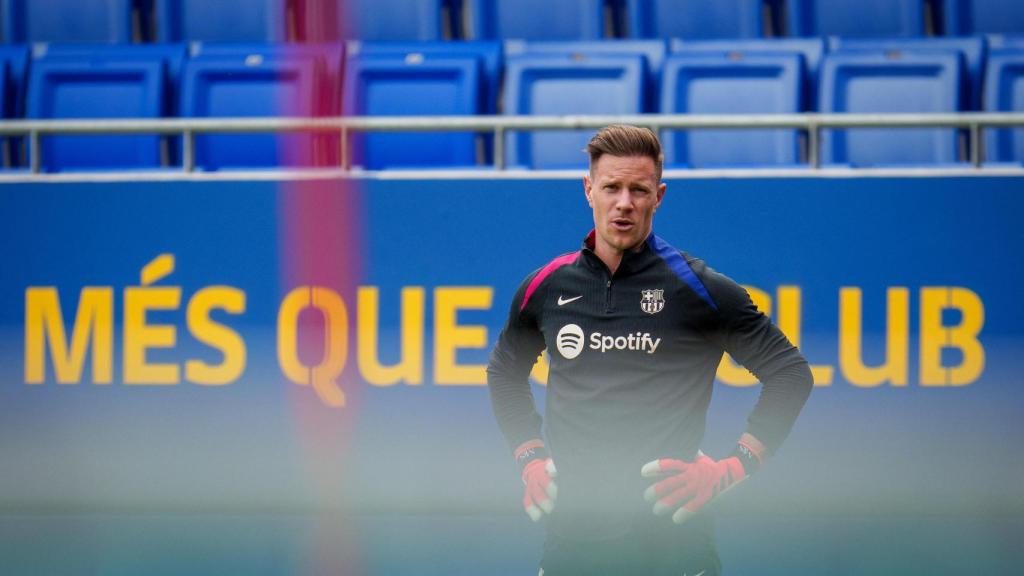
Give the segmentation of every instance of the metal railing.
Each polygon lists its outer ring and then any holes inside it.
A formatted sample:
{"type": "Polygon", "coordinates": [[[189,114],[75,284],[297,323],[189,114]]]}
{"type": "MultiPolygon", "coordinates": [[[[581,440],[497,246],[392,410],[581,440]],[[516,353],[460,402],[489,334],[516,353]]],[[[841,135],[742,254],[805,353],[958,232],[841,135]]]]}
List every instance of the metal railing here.
{"type": "Polygon", "coordinates": [[[810,114],[786,115],[639,115],[617,116],[451,116],[288,118],[236,118],[125,120],[17,120],[0,122],[0,136],[20,136],[29,138],[29,171],[34,174],[42,170],[42,138],[46,136],[99,134],[110,135],[138,134],[180,136],[182,140],[182,171],[191,173],[196,169],[195,136],[203,134],[285,133],[335,134],[341,138],[337,167],[351,171],[351,134],[361,132],[426,132],[465,131],[491,134],[495,169],[505,169],[504,152],[505,134],[510,131],[597,129],[613,123],[624,123],[650,127],[654,130],[739,129],[796,129],[806,134],[808,164],[813,168],[821,168],[820,142],[822,129],[879,128],[950,128],[967,130],[970,164],[979,169],[985,160],[983,133],[984,129],[1002,127],[1024,127],[1024,113],[890,114],[810,114]]]}

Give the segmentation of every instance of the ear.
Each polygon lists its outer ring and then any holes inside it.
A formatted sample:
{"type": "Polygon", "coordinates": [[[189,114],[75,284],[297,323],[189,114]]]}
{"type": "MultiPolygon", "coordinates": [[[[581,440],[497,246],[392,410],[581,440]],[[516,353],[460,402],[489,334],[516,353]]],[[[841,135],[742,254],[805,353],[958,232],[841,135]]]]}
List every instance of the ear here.
{"type": "Polygon", "coordinates": [[[586,197],[588,205],[592,208],[593,207],[592,192],[592,183],[590,179],[589,175],[584,175],[583,180],[585,197],[586,197]]]}
{"type": "Polygon", "coordinates": [[[664,197],[667,187],[665,183],[661,183],[658,187],[657,196],[657,200],[655,206],[655,211],[659,207],[664,197]]]}

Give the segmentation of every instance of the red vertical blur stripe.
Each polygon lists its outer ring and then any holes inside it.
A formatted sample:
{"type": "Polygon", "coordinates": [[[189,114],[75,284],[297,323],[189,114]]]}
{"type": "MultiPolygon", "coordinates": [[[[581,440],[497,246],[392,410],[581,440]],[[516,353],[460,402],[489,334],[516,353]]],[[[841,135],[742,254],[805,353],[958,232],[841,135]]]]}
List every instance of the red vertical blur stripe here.
{"type": "Polygon", "coordinates": [[[336,42],[341,40],[339,29],[339,14],[344,12],[344,0],[294,0],[295,25],[297,36],[300,40],[307,42],[336,42]]]}
{"type": "MultiPolygon", "coordinates": [[[[363,267],[363,214],[362,191],[358,182],[351,180],[289,181],[282,184],[279,205],[281,279],[282,297],[298,286],[324,286],[340,295],[348,312],[348,351],[345,369],[337,383],[345,395],[345,406],[327,407],[311,387],[287,383],[298,445],[315,502],[324,507],[325,516],[319,520],[314,543],[315,557],[308,559],[311,574],[359,574],[358,543],[344,535],[354,536],[357,532],[346,528],[344,493],[346,461],[354,447],[350,441],[359,410],[361,384],[356,365],[356,294],[363,267]]],[[[341,0],[293,0],[291,16],[296,39],[305,42],[341,42],[338,32],[339,14],[345,12],[341,0]]],[[[325,71],[325,77],[318,81],[312,95],[314,115],[323,117],[340,115],[341,70],[325,71]],[[336,81],[327,81],[332,74],[336,81]]],[[[322,135],[315,138],[311,157],[299,159],[301,165],[338,167],[338,138],[322,135]]],[[[300,359],[322,357],[322,336],[299,337],[300,359]]],[[[310,332],[322,332],[323,322],[309,322],[310,332]]],[[[282,110],[289,111],[290,103],[282,102],[282,110]]]]}
{"type": "MultiPolygon", "coordinates": [[[[280,246],[282,296],[300,286],[320,286],[328,288],[340,295],[348,312],[348,351],[345,369],[336,382],[345,395],[345,406],[331,407],[324,404],[311,385],[301,385],[286,381],[298,450],[302,457],[308,486],[314,491],[311,499],[327,513],[334,514],[347,507],[343,499],[347,458],[354,447],[350,441],[359,410],[361,383],[356,365],[355,335],[356,293],[362,270],[362,207],[360,186],[352,180],[289,181],[282,184],[279,198],[281,239],[280,246]]],[[[334,529],[318,533],[316,573],[356,574],[355,563],[357,549],[345,549],[353,542],[319,541],[339,532],[334,529]],[[336,564],[346,558],[344,567],[336,564]]],[[[322,321],[300,322],[299,357],[305,362],[315,362],[323,356],[322,321]],[[302,334],[307,327],[312,333],[302,334]]],[[[336,527],[343,519],[339,517],[330,523],[336,527]]]]}

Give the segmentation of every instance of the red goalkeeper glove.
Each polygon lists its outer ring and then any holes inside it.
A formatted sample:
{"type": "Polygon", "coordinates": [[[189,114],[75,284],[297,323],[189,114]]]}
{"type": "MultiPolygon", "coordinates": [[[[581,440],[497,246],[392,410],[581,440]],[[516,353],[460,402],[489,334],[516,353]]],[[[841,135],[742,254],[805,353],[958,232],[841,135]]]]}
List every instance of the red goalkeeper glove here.
{"type": "Polygon", "coordinates": [[[752,436],[745,434],[741,439],[734,454],[718,462],[700,452],[693,463],[672,459],[655,460],[644,465],[640,474],[646,478],[663,478],[645,490],[644,499],[654,503],[653,511],[657,516],[673,511],[673,523],[682,524],[720,496],[753,474],[760,466],[765,450],[763,445],[752,436]]]}
{"type": "Polygon", "coordinates": [[[537,522],[543,517],[543,513],[552,514],[557,496],[557,486],[552,479],[558,475],[553,460],[547,456],[546,448],[541,440],[533,440],[525,443],[515,450],[514,456],[522,471],[521,475],[524,485],[523,507],[533,522],[537,522]]]}

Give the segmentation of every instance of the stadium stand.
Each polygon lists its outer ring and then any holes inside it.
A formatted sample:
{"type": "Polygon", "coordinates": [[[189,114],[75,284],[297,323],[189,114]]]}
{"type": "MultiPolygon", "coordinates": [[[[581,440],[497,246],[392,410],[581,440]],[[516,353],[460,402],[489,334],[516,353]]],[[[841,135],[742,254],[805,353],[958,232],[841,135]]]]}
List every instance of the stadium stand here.
{"type": "MultiPolygon", "coordinates": [[[[651,113],[718,114],[739,113],[1008,111],[1019,105],[1012,49],[1024,50],[1024,3],[1014,0],[435,0],[0,0],[4,43],[0,48],[0,117],[116,117],[119,111],[137,117],[187,117],[488,114],[566,115],[651,113]],[[160,62],[161,90],[157,112],[85,105],[79,110],[48,108],[25,97],[33,61],[52,71],[66,64],[95,74],[79,84],[38,80],[39,88],[64,95],[106,90],[108,82],[99,70],[160,62]],[[999,72],[986,65],[987,53],[1001,53],[999,72]],[[959,62],[956,72],[947,67],[947,56],[959,62]],[[924,36],[934,31],[965,36],[924,36]],[[826,54],[831,77],[824,76],[826,54]]],[[[823,131],[823,161],[839,165],[931,165],[962,162],[967,151],[956,129],[852,129],[823,131]]],[[[666,131],[670,166],[794,166],[803,162],[802,136],[793,130],[666,131]]],[[[493,160],[493,140],[481,133],[354,133],[350,157],[357,165],[372,169],[476,166],[493,160]]],[[[285,135],[201,135],[194,140],[201,169],[337,164],[341,144],[336,134],[285,135]]],[[[508,165],[530,168],[564,168],[585,165],[583,131],[536,131],[505,134],[503,158],[508,165]]],[[[84,167],[92,136],[44,137],[48,171],[84,167]]],[[[110,162],[131,167],[177,165],[183,143],[178,136],[155,137],[158,159],[142,153],[155,142],[139,136],[141,161],[116,148],[110,162]]],[[[987,129],[985,146],[990,162],[1020,162],[1019,129],[987,129]]],[[[25,137],[0,138],[2,166],[10,168],[28,164],[25,137]]],[[[150,85],[142,78],[126,80],[128,86],[150,85]]],[[[119,143],[130,137],[110,136],[119,143]]]]}
{"type": "MultiPolygon", "coordinates": [[[[356,115],[414,115],[418,116],[441,115],[472,115],[481,113],[481,61],[471,56],[455,57],[436,57],[419,54],[414,57],[353,57],[347,63],[343,109],[346,113],[356,115]]],[[[467,132],[420,133],[389,133],[357,134],[353,135],[353,164],[368,169],[399,168],[468,167],[477,165],[477,136],[467,132]]]]}
{"type": "Polygon", "coordinates": [[[667,53],[667,43],[662,40],[608,40],[586,41],[532,41],[510,40],[505,42],[505,52],[506,56],[552,54],[581,59],[589,57],[605,55],[642,56],[645,62],[645,90],[648,96],[644,104],[644,112],[657,112],[662,70],[667,53]]]}
{"type": "Polygon", "coordinates": [[[709,40],[690,41],[675,39],[670,42],[670,53],[675,54],[691,55],[706,54],[729,55],[742,58],[761,55],[788,54],[797,54],[802,56],[804,83],[804,92],[803,97],[804,111],[815,110],[817,105],[817,92],[820,64],[827,47],[823,38],[767,38],[765,39],[709,40]]]}
{"type": "Polygon", "coordinates": [[[1,3],[4,39],[8,43],[47,42],[129,43],[133,41],[133,0],[78,0],[71,2],[60,0],[7,0],[1,3]]]}
{"type": "MultiPolygon", "coordinates": [[[[985,112],[1024,112],[1024,49],[1018,50],[994,51],[989,57],[986,74],[985,112]]],[[[992,162],[1003,162],[1024,163],[1024,129],[991,129],[986,130],[985,147],[988,160],[992,162]]]]}
{"type": "MultiPolygon", "coordinates": [[[[159,58],[107,59],[61,57],[35,60],[31,66],[28,90],[27,117],[37,119],[142,118],[159,118],[165,109],[165,64],[159,58]]],[[[161,138],[155,135],[102,135],[98,136],[49,136],[42,139],[42,170],[50,172],[70,170],[157,168],[162,167],[161,138]]]]}
{"type": "Polygon", "coordinates": [[[918,53],[957,53],[963,58],[969,81],[965,86],[965,110],[979,110],[981,106],[981,93],[986,47],[984,39],[980,36],[970,37],[889,38],[844,38],[834,37],[829,39],[829,47],[831,51],[838,51],[918,53]]]}
{"type": "MultiPolygon", "coordinates": [[[[703,54],[693,55],[671,55],[665,63],[661,110],[665,114],[753,114],[798,113],[802,108],[804,58],[797,54],[756,55],[751,56],[703,54]]],[[[777,166],[794,165],[800,162],[800,139],[796,130],[715,130],[663,131],[662,138],[667,166],[698,168],[777,166]]]]}
{"type": "Polygon", "coordinates": [[[602,0],[466,0],[468,13],[464,18],[470,23],[467,37],[474,39],[572,40],[592,40],[602,38],[605,32],[604,4],[602,0]]]}
{"type": "MultiPolygon", "coordinates": [[[[185,117],[221,117],[314,116],[317,112],[313,93],[323,81],[323,70],[319,61],[313,57],[281,54],[269,56],[254,54],[243,59],[222,57],[193,58],[187,62],[183,76],[181,115],[185,117]]],[[[215,170],[226,168],[251,168],[310,165],[316,162],[314,136],[309,134],[279,135],[225,135],[195,136],[195,159],[197,170],[215,170]]]]}
{"type": "Polygon", "coordinates": [[[944,17],[943,19],[946,35],[995,34],[1019,34],[1024,32],[1024,3],[1019,0],[943,0],[942,8],[944,17]]]}
{"type": "MultiPolygon", "coordinates": [[[[962,94],[963,68],[961,56],[951,53],[894,53],[882,54],[837,52],[826,55],[821,72],[821,111],[828,113],[954,113],[962,110],[962,94]]],[[[961,160],[957,132],[953,129],[887,129],[863,128],[846,130],[824,130],[822,136],[822,157],[824,163],[862,166],[917,165],[922,166],[957,163],[961,160]]]]}
{"type": "Polygon", "coordinates": [[[925,34],[924,0],[788,0],[788,35],[801,37],[830,35],[856,37],[870,37],[891,36],[904,37],[921,36],[925,34]]]}
{"type": "MultiPolygon", "coordinates": [[[[507,57],[506,62],[506,80],[504,92],[504,113],[532,115],[640,114],[646,97],[644,88],[645,60],[642,56],[623,56],[601,55],[592,56],[522,55],[507,57]]],[[[509,166],[536,169],[580,168],[586,166],[587,158],[582,151],[593,132],[588,130],[549,130],[536,132],[510,131],[506,136],[506,161],[509,166]]]]}
{"type": "Polygon", "coordinates": [[[627,0],[628,35],[633,38],[684,38],[691,39],[724,38],[732,39],[761,37],[764,33],[763,0],[718,0],[711,2],[704,0],[627,0]]]}
{"type": "Polygon", "coordinates": [[[302,0],[296,3],[296,20],[302,24],[298,34],[303,41],[333,42],[345,39],[410,41],[435,41],[451,36],[451,19],[445,17],[446,12],[441,8],[449,6],[446,0],[302,0]]]}
{"type": "Polygon", "coordinates": [[[157,41],[164,42],[282,42],[288,39],[286,0],[155,0],[157,41]]]}

